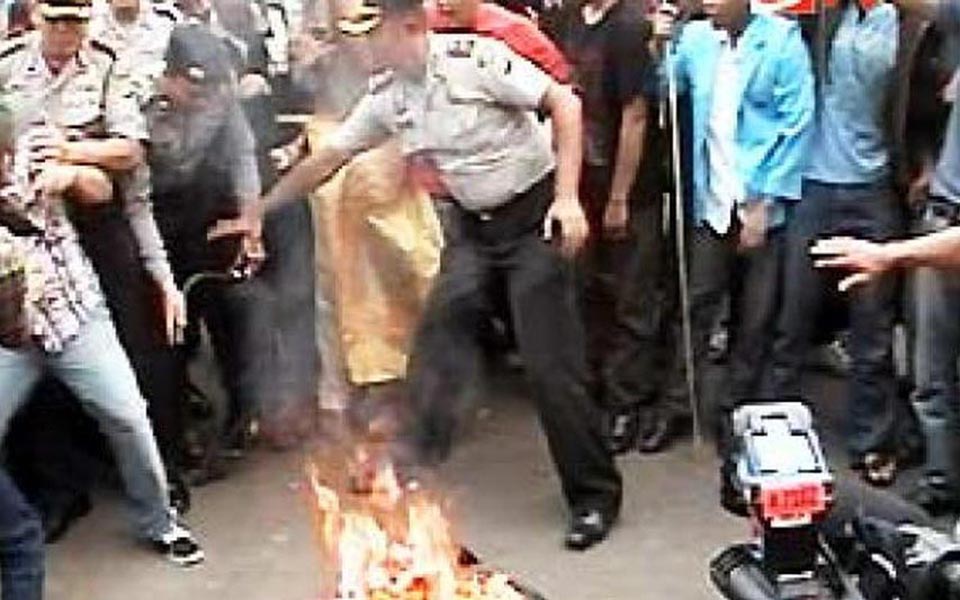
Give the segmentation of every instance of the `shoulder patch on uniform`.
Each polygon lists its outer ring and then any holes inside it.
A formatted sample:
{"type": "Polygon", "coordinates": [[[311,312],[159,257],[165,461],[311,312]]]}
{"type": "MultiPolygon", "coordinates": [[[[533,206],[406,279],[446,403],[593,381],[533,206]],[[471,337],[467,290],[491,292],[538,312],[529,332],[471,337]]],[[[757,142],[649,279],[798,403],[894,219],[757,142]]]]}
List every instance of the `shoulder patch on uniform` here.
{"type": "Polygon", "coordinates": [[[163,8],[155,7],[153,11],[155,15],[168,20],[174,23],[178,22],[178,18],[176,14],[168,8],[163,8]]]}
{"type": "Polygon", "coordinates": [[[518,55],[504,43],[499,40],[493,39],[485,39],[481,45],[479,43],[474,53],[475,60],[478,67],[482,70],[493,70],[499,75],[508,75],[512,72],[514,60],[518,55]]]}
{"type": "Polygon", "coordinates": [[[468,58],[473,55],[476,44],[475,38],[456,37],[446,42],[445,54],[449,57],[454,58],[468,58]]]}
{"type": "Polygon", "coordinates": [[[0,59],[2,59],[17,53],[23,50],[27,47],[27,40],[19,36],[5,41],[0,46],[0,59]]]}
{"type": "Polygon", "coordinates": [[[117,60],[117,52],[113,47],[98,39],[91,39],[90,44],[93,49],[108,55],[112,60],[117,60]]]}
{"type": "Polygon", "coordinates": [[[368,82],[368,89],[370,93],[374,94],[382,92],[393,80],[394,76],[392,71],[385,71],[371,75],[368,82]]]}

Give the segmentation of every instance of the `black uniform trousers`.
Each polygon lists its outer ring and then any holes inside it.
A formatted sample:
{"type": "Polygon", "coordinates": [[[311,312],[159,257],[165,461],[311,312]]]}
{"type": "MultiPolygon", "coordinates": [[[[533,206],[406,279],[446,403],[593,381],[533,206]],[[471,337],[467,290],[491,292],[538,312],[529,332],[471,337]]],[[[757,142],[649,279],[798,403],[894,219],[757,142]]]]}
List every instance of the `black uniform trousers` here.
{"type": "Polygon", "coordinates": [[[424,314],[411,359],[409,379],[416,413],[411,432],[419,460],[426,462],[442,461],[449,453],[464,399],[476,380],[482,360],[478,337],[496,302],[495,293],[506,294],[521,357],[526,368],[552,457],[558,470],[565,498],[574,512],[597,509],[612,517],[618,513],[622,494],[622,480],[603,439],[600,413],[588,396],[584,336],[576,304],[573,268],[541,235],[542,220],[553,197],[553,176],[548,176],[503,207],[478,215],[457,207],[453,211],[461,233],[443,251],[440,271],[424,314]]]}

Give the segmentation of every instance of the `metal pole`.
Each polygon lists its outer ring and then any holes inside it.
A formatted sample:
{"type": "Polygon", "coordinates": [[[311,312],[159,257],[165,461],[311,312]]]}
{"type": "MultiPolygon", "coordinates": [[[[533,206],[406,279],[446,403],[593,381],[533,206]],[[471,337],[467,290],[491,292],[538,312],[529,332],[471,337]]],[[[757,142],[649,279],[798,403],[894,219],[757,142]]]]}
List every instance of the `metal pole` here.
{"type": "Polygon", "coordinates": [[[678,97],[676,75],[672,69],[668,69],[668,97],[670,125],[675,225],[675,234],[678,263],[678,273],[682,318],[682,329],[687,389],[692,419],[694,445],[699,448],[703,443],[703,435],[696,386],[696,377],[691,322],[685,232],[686,223],[683,193],[681,156],[678,117],[678,97]]]}

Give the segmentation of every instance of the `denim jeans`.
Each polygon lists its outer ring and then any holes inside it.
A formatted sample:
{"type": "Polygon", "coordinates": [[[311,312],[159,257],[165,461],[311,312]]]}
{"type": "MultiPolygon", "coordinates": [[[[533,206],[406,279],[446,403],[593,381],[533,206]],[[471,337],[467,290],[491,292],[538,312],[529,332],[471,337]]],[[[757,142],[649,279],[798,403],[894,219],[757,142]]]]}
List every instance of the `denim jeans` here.
{"type": "MultiPolygon", "coordinates": [[[[836,294],[839,273],[815,269],[808,249],[817,238],[844,235],[884,241],[898,236],[902,228],[899,207],[888,182],[859,185],[836,185],[809,181],[804,182],[802,200],[796,208],[788,230],[785,264],[784,297],[779,320],[779,333],[774,352],[774,374],[775,392],[778,397],[800,397],[803,366],[829,295],[836,294]]],[[[895,439],[896,392],[892,354],[892,338],[896,304],[897,285],[894,277],[885,277],[866,285],[857,287],[849,292],[852,370],[849,382],[848,450],[855,460],[869,452],[892,452],[895,439]]]]}
{"type": "Polygon", "coordinates": [[[12,350],[0,347],[0,439],[4,438],[11,420],[28,398],[30,392],[45,369],[69,387],[88,413],[95,418],[112,447],[133,511],[134,524],[139,534],[148,539],[157,537],[170,529],[173,518],[169,510],[166,477],[146,409],[146,404],[140,392],[130,363],[120,344],[106,309],[100,309],[83,327],[78,337],[68,344],[62,353],[48,354],[34,347],[12,350]]]}
{"type": "Polygon", "coordinates": [[[0,589],[2,589],[2,600],[41,600],[43,596],[44,567],[43,562],[43,532],[39,518],[20,493],[4,470],[0,470],[0,589]]]}
{"type": "MultiPolygon", "coordinates": [[[[914,402],[926,439],[927,448],[924,476],[928,483],[946,491],[960,494],[960,473],[958,469],[958,428],[960,428],[957,360],[960,353],[960,271],[923,268],[916,271],[914,277],[915,311],[915,385],[914,402]]],[[[932,199],[920,225],[923,234],[945,229],[956,224],[956,217],[940,215],[940,208],[953,210],[951,206],[932,199]]]]}

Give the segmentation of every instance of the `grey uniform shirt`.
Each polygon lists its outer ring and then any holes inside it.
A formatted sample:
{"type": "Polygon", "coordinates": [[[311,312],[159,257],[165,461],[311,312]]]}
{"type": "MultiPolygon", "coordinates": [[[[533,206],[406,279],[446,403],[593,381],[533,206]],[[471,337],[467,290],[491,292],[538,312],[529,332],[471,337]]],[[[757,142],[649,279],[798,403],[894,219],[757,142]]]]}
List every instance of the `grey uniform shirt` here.
{"type": "Polygon", "coordinates": [[[155,95],[158,82],[165,68],[165,54],[175,22],[172,18],[160,14],[147,2],[136,20],[131,24],[120,23],[109,9],[95,18],[90,24],[90,34],[92,38],[101,40],[111,47],[117,54],[117,63],[115,69],[117,74],[129,81],[142,107],[155,95]]]}
{"type": "Polygon", "coordinates": [[[422,80],[407,79],[395,74],[383,74],[371,80],[370,90],[328,142],[336,150],[352,155],[373,147],[391,135],[399,136],[404,155],[421,154],[432,160],[451,195],[467,210],[480,211],[501,206],[528,189],[554,169],[555,161],[547,129],[538,121],[535,113],[552,81],[549,76],[499,40],[446,34],[442,37],[430,35],[426,73],[422,80]]]}
{"type": "MultiPolygon", "coordinates": [[[[30,33],[0,48],[0,89],[12,111],[16,132],[37,126],[56,127],[74,139],[107,136],[143,141],[147,139],[146,123],[128,74],[115,70],[116,56],[111,49],[98,42],[85,43],[74,59],[57,74],[51,72],[41,54],[39,33],[30,33]]],[[[122,197],[127,218],[138,244],[141,257],[148,272],[161,285],[172,286],[174,281],[165,250],[154,221],[149,195],[124,190],[122,197]]],[[[121,180],[121,189],[125,188],[122,180],[133,175],[127,173],[121,180]]]]}

